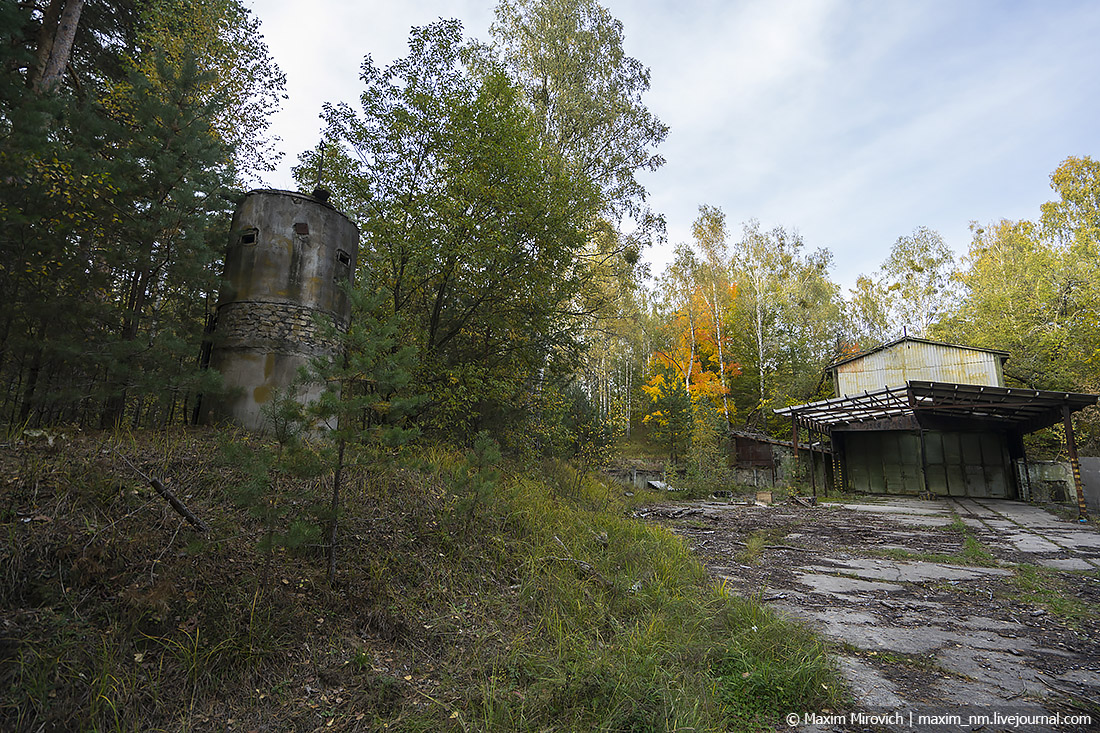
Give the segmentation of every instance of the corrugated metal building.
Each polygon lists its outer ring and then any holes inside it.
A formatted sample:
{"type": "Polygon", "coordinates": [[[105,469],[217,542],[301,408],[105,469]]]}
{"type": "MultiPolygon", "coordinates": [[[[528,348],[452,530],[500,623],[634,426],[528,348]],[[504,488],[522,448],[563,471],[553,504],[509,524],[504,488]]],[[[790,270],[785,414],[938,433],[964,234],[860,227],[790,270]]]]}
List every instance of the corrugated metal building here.
{"type": "Polygon", "coordinates": [[[799,427],[830,439],[834,471],[833,484],[850,490],[872,493],[1017,498],[1027,495],[1023,435],[1063,421],[1067,428],[1072,463],[1077,461],[1070,414],[1096,402],[1097,396],[1004,387],[1003,368],[1009,353],[906,337],[835,363],[829,368],[838,397],[775,411],[792,419],[792,436],[797,443],[799,427]]]}
{"type": "Polygon", "coordinates": [[[1003,351],[958,346],[912,337],[907,337],[878,348],[838,361],[829,367],[837,396],[850,396],[887,387],[902,386],[912,380],[948,383],[1004,387],[1003,365],[1010,354],[1003,351]]]}

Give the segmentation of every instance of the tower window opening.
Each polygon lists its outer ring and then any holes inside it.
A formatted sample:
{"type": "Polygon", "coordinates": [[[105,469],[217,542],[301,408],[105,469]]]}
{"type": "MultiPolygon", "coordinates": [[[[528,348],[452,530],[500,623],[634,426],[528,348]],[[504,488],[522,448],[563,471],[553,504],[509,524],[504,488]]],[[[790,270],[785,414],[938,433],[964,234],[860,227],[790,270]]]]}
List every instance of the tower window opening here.
{"type": "Polygon", "coordinates": [[[333,274],[333,282],[339,282],[349,280],[351,275],[351,256],[343,250],[337,249],[336,254],[336,264],[333,274]]]}

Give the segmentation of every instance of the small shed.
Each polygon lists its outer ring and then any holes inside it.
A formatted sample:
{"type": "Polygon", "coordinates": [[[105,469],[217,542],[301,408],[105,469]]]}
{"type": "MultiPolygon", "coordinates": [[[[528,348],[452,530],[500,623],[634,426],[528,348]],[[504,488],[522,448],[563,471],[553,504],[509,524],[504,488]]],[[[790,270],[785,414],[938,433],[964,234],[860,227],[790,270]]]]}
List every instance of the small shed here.
{"type": "Polygon", "coordinates": [[[829,367],[838,396],[832,399],[776,410],[776,414],[791,418],[793,439],[797,444],[799,429],[830,439],[835,484],[854,491],[895,494],[924,494],[1015,499],[1027,495],[1026,472],[1018,469],[1026,460],[1022,438],[1026,434],[1062,422],[1066,427],[1071,463],[1078,464],[1070,414],[1098,402],[1095,395],[1004,387],[1003,366],[1008,352],[962,346],[907,337],[838,362],[829,367]]]}
{"type": "Polygon", "coordinates": [[[796,471],[809,478],[816,485],[827,486],[830,474],[828,463],[832,460],[828,447],[819,442],[811,445],[802,444],[800,455],[796,457],[793,442],[779,439],[763,434],[730,429],[729,434],[729,466],[733,472],[735,481],[743,485],[776,487],[791,480],[796,471]],[[816,453],[815,460],[810,458],[811,452],[816,453]]]}

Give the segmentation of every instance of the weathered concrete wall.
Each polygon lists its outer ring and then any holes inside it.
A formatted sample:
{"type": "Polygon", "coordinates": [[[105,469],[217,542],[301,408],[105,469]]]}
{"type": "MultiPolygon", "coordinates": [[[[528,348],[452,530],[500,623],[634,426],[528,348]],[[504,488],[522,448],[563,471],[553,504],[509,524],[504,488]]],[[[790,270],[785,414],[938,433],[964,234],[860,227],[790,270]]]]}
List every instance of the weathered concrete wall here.
{"type": "Polygon", "coordinates": [[[829,458],[819,452],[815,453],[813,461],[814,479],[811,483],[811,451],[804,445],[800,447],[796,464],[793,448],[776,444],[773,448],[774,464],[774,481],[772,468],[762,467],[754,473],[752,468],[737,469],[736,477],[739,483],[762,488],[791,487],[795,485],[808,492],[815,481],[818,495],[824,495],[828,490],[827,478],[829,458]]]}
{"type": "Polygon", "coordinates": [[[1054,461],[1028,461],[1026,465],[1027,477],[1020,475],[1022,461],[1016,461],[1018,478],[1026,481],[1024,488],[1030,492],[1027,498],[1033,501],[1046,502],[1062,502],[1075,501],[1075,490],[1072,473],[1069,463],[1054,461]]]}
{"type": "MultiPolygon", "coordinates": [[[[1027,468],[1032,500],[1042,502],[1058,502],[1077,507],[1076,488],[1070,463],[1062,461],[1028,461],[1027,468]]],[[[1100,457],[1081,457],[1080,462],[1083,487],[1087,507],[1090,513],[1100,514],[1100,457]]]]}
{"type": "MultiPolygon", "coordinates": [[[[227,252],[223,287],[219,299],[210,365],[222,374],[226,392],[207,400],[202,414],[207,423],[228,420],[250,429],[264,430],[266,419],[262,411],[278,391],[288,387],[313,356],[333,356],[334,346],[318,325],[318,317],[331,320],[339,330],[346,329],[350,318],[350,306],[345,289],[355,273],[359,230],[346,216],[316,198],[288,191],[260,190],[249,192],[235,213],[227,252]]],[[[320,392],[320,385],[308,385],[298,398],[312,401],[320,392]]]]}
{"type": "Polygon", "coordinates": [[[1091,514],[1100,515],[1100,457],[1081,457],[1080,462],[1082,480],[1087,507],[1091,514]]]}

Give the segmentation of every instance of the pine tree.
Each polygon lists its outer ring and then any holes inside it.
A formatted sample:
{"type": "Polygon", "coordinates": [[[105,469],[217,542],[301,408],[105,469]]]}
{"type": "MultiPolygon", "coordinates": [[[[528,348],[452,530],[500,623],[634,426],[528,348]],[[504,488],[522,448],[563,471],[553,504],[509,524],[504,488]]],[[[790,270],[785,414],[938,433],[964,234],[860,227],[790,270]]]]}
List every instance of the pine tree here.
{"type": "Polygon", "coordinates": [[[385,460],[390,453],[416,437],[418,430],[407,423],[407,417],[422,401],[422,397],[408,394],[416,365],[416,348],[402,341],[398,318],[387,311],[387,294],[380,290],[371,291],[370,284],[349,289],[353,317],[347,330],[341,333],[331,322],[321,324],[328,339],[336,344],[333,355],[314,357],[302,380],[325,385],[319,398],[305,409],[310,425],[324,443],[332,475],[332,491],[327,513],[325,535],[329,583],[335,583],[337,536],[345,458],[349,444],[366,453],[372,461],[385,460]]]}

